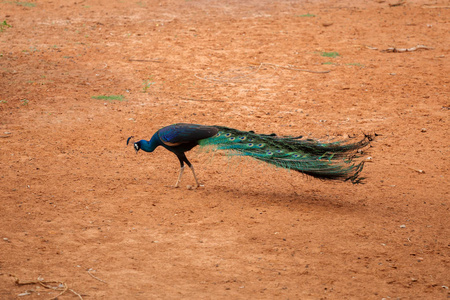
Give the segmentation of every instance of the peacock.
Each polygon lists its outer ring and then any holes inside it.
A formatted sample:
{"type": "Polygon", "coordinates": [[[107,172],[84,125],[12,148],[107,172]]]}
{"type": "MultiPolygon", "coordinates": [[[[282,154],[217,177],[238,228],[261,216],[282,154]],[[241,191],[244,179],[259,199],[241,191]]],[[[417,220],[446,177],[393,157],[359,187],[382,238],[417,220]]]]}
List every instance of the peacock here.
{"type": "Polygon", "coordinates": [[[363,139],[353,143],[347,140],[330,142],[325,143],[314,139],[305,139],[301,136],[294,137],[286,136],[278,136],[274,134],[258,134],[253,131],[244,131],[222,126],[208,126],[195,124],[180,123],[160,128],[149,141],[145,140],[134,141],[133,135],[127,139],[127,146],[133,138],[133,143],[136,154],[141,150],[152,153],[159,145],[172,152],[178,157],[180,164],[180,172],[174,187],[179,186],[186,163],[192,171],[197,188],[199,183],[192,165],[187,158],[185,153],[198,145],[202,147],[211,147],[218,150],[225,150],[233,155],[248,156],[279,167],[296,171],[319,179],[349,181],[360,184],[363,178],[359,177],[364,165],[364,161],[355,162],[355,158],[359,157],[358,152],[370,144],[373,138],[371,135],[365,135],[363,139]]]}

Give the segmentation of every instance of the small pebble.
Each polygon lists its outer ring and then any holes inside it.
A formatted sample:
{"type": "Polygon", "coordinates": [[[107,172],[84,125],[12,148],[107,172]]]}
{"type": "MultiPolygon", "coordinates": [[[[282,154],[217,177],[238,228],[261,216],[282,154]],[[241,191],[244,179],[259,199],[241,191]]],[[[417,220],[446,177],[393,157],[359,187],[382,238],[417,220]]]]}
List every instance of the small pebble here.
{"type": "Polygon", "coordinates": [[[406,225],[400,225],[400,228],[406,228],[406,225]]]}
{"type": "Polygon", "coordinates": [[[427,132],[427,129],[425,128],[423,128],[422,127],[421,132],[427,132]]]}
{"type": "Polygon", "coordinates": [[[188,190],[192,190],[193,188],[191,185],[187,185],[186,187],[188,190]]]}

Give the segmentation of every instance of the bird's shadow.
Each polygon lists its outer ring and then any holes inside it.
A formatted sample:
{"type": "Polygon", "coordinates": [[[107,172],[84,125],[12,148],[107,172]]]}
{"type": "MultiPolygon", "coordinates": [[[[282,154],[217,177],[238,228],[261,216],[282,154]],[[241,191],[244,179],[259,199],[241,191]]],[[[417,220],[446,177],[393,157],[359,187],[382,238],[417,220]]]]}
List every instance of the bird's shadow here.
{"type": "Polygon", "coordinates": [[[201,187],[193,191],[197,193],[204,199],[213,198],[223,199],[227,201],[232,201],[236,204],[248,204],[256,206],[261,205],[268,205],[282,206],[290,208],[301,207],[318,207],[330,209],[337,209],[350,211],[357,210],[361,210],[361,207],[365,206],[363,199],[359,199],[350,193],[336,194],[332,189],[325,187],[321,190],[315,189],[310,189],[299,192],[294,189],[275,190],[271,189],[254,189],[245,185],[236,187],[230,187],[223,185],[216,185],[213,189],[201,187]]]}

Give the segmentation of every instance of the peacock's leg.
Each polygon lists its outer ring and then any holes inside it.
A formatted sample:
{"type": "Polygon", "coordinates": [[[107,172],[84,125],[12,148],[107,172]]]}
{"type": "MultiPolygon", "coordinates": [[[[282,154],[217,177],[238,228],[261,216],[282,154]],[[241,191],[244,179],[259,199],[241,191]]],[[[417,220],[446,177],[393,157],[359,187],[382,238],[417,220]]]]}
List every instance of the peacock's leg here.
{"type": "Polygon", "coordinates": [[[176,183],[174,187],[177,188],[181,180],[184,169],[184,165],[180,167],[180,172],[176,183]]]}
{"type": "Polygon", "coordinates": [[[193,167],[192,164],[189,166],[193,173],[194,178],[196,182],[196,186],[195,188],[199,187],[200,185],[198,181],[193,167]]]}
{"type": "Polygon", "coordinates": [[[180,172],[180,174],[176,183],[175,187],[177,187],[181,180],[182,174],[184,170],[184,162],[189,166],[193,173],[193,174],[196,184],[194,188],[196,188],[200,186],[200,185],[196,176],[194,169],[192,165],[186,157],[184,153],[180,153],[182,154],[177,154],[177,156],[179,159],[181,167],[180,172]]]}

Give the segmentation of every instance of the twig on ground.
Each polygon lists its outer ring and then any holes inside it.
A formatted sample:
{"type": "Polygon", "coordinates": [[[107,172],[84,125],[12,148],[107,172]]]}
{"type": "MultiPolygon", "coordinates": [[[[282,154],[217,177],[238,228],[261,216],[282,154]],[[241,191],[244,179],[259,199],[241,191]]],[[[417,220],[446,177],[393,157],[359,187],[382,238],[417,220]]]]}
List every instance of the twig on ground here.
{"type": "Polygon", "coordinates": [[[156,62],[158,63],[163,62],[159,59],[134,59],[130,58],[127,60],[131,61],[140,62],[156,62]]]}
{"type": "Polygon", "coordinates": [[[407,167],[410,169],[420,174],[424,174],[426,172],[420,169],[418,169],[411,167],[407,167]]]}
{"type": "Polygon", "coordinates": [[[378,48],[366,45],[363,45],[367,48],[373,50],[378,50],[378,48]]]}
{"type": "Polygon", "coordinates": [[[76,292],[72,289],[69,289],[69,291],[76,295],[77,297],[78,295],[78,298],[82,300],[83,299],[81,295],[76,292]]]}
{"type": "Polygon", "coordinates": [[[417,45],[416,47],[408,48],[399,48],[393,47],[383,50],[381,50],[381,52],[396,53],[407,52],[411,52],[416,51],[421,49],[428,50],[432,50],[433,48],[422,45],[417,45]]]}
{"type": "Polygon", "coordinates": [[[91,273],[89,272],[94,271],[96,271],[91,268],[90,267],[87,271],[90,276],[97,280],[106,284],[108,283],[103,280],[97,277],[91,273]]]}
{"type": "MultiPolygon", "coordinates": [[[[424,46],[426,45],[417,45],[417,46],[410,48],[400,48],[392,47],[382,50],[379,51],[383,52],[392,53],[411,52],[416,51],[421,49],[426,50],[432,50],[435,48],[424,46]]],[[[363,45],[367,48],[373,50],[379,50],[378,48],[366,45],[363,45]]]]}
{"type": "Polygon", "coordinates": [[[69,291],[76,295],[79,299],[83,300],[82,296],[76,292],[72,289],[69,289],[67,284],[65,282],[59,281],[47,281],[41,280],[39,277],[37,280],[33,281],[29,281],[21,282],[19,278],[16,276],[12,274],[3,274],[14,278],[15,280],[15,284],[20,286],[25,285],[27,285],[38,284],[47,289],[49,289],[57,291],[61,291],[58,295],[49,299],[49,300],[53,300],[58,298],[60,296],[69,291]],[[57,284],[57,286],[51,286],[51,284],[57,284]]]}
{"type": "Polygon", "coordinates": [[[407,2],[404,0],[400,0],[399,2],[391,4],[389,4],[390,7],[394,7],[403,5],[407,2]]]}

